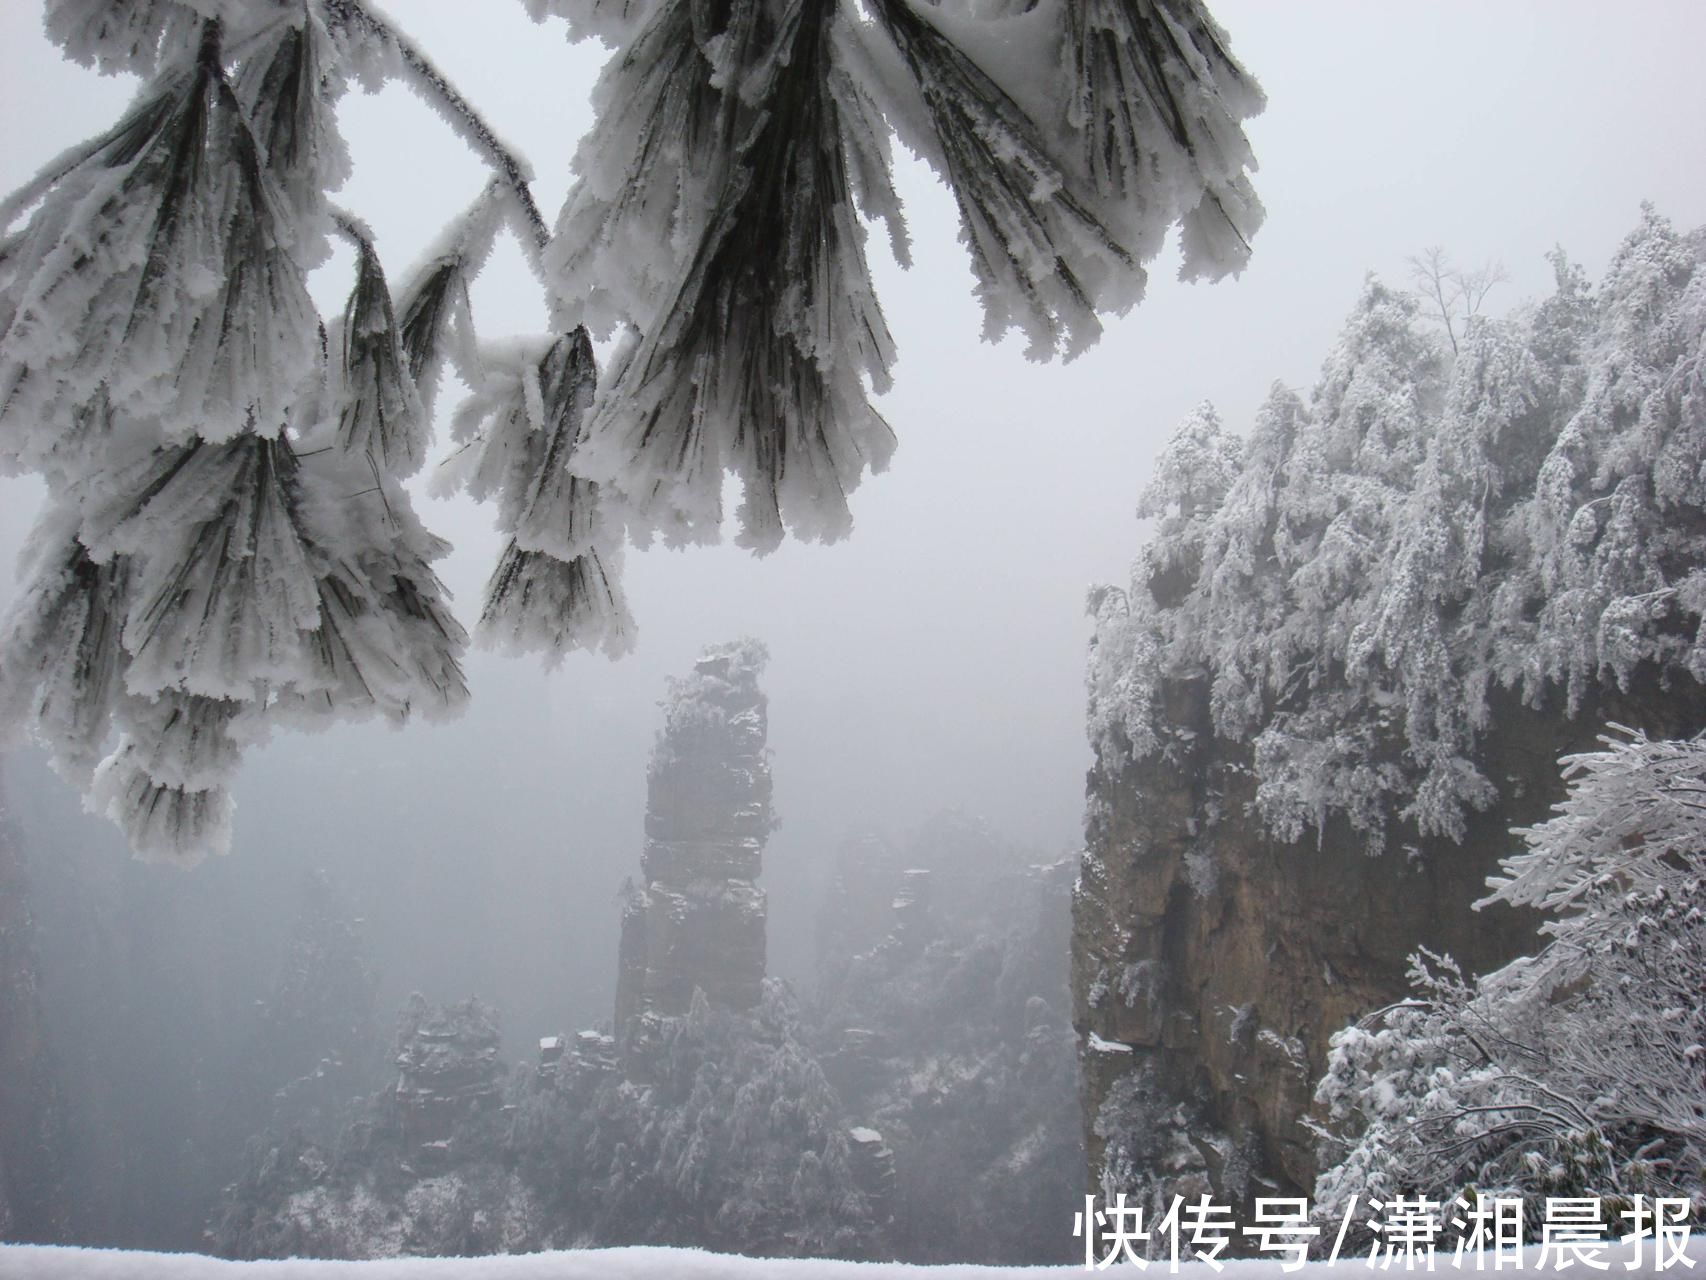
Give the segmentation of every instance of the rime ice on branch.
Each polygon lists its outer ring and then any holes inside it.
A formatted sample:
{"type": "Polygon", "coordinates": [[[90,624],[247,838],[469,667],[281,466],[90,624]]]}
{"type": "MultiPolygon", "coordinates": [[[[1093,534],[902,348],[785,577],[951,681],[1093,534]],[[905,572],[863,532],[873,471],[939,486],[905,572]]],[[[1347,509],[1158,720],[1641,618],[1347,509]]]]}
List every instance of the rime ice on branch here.
{"type": "Polygon", "coordinates": [[[188,862],[230,841],[230,783],[245,745],[290,720],[456,710],[466,693],[458,663],[464,639],[429,565],[449,548],[420,526],[397,479],[421,461],[426,428],[382,270],[365,232],[326,201],[348,167],[333,113],[347,76],[363,60],[339,5],[57,3],[49,4],[49,28],[75,57],[146,76],[136,104],[112,131],[57,161],[6,206],[6,222],[30,215],[0,243],[0,466],[43,473],[51,498],[28,549],[33,571],[6,626],[0,696],[9,726],[27,726],[143,855],[188,862]],[[323,332],[304,285],[335,230],[359,242],[357,284],[342,321],[323,332]]]}
{"type": "Polygon", "coordinates": [[[711,19],[687,0],[620,5],[532,0],[533,11],[563,13],[574,32],[619,43],[594,95],[600,119],[576,155],[579,176],[547,256],[565,321],[632,332],[593,418],[581,466],[633,500],[632,526],[681,541],[716,538],[723,472],[742,478],[741,541],[764,551],[788,528],[805,537],[837,538],[850,526],[845,497],[868,469],[882,469],[894,442],[867,398],[886,389],[895,354],[872,289],[859,213],[886,222],[898,257],[908,261],[904,224],[892,181],[889,131],[926,158],[955,195],[990,338],[1020,328],[1034,357],[1079,353],[1099,336],[1098,313],[1125,311],[1143,295],[1146,262],[1175,222],[1184,226],[1187,275],[1218,275],[1241,268],[1262,213],[1245,175],[1255,165],[1240,125],[1263,101],[1199,4],[1126,0],[1042,5],[1024,14],[974,16],[972,5],[889,0],[734,0],[711,19]]]}
{"type": "Polygon", "coordinates": [[[455,710],[467,695],[458,664],[466,640],[430,567],[449,548],[422,528],[400,483],[431,456],[434,401],[447,363],[474,394],[454,422],[458,453],[442,480],[495,500],[506,541],[480,619],[488,639],[554,657],[573,647],[623,652],[633,632],[619,581],[624,538],[708,541],[720,536],[724,475],[741,478],[740,542],[764,552],[786,534],[833,540],[850,528],[847,493],[890,458],[895,436],[874,406],[896,358],[865,258],[866,220],[885,222],[897,258],[910,256],[891,166],[891,132],[926,158],[955,194],[990,337],[1019,328],[1033,357],[1078,353],[1143,293],[1144,264],[1178,223],[1191,277],[1239,270],[1260,217],[1242,123],[1263,101],[1196,0],[1114,0],[1033,6],[842,0],[526,0],[616,48],[594,94],[600,117],[575,158],[578,178],[552,233],[530,195],[531,168],[390,19],[358,0],[46,0],[46,29],[74,61],[144,78],[136,104],[112,130],[57,157],[0,206],[0,469],[42,474],[51,493],[0,658],[0,715],[33,735],[119,824],[141,854],[189,862],[230,839],[230,783],[245,747],[284,722],[455,710]],[[410,272],[390,275],[364,222],[328,202],[350,169],[335,110],[349,81],[406,83],[490,167],[491,181],[410,272]],[[546,284],[557,332],[486,346],[475,335],[467,291],[506,224],[546,284]],[[323,322],[304,286],[336,235],[355,246],[354,285],[340,316],[323,322]],[[601,388],[584,325],[622,338],[601,388]]]}

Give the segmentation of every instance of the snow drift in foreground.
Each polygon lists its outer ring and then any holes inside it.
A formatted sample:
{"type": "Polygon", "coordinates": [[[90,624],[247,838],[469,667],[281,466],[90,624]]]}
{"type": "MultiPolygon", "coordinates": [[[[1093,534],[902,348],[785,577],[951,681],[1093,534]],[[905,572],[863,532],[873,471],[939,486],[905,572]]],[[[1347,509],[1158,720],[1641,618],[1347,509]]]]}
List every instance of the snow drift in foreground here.
{"type": "MultiPolygon", "coordinates": [[[[0,1245],[0,1280],[536,1280],[834,1280],[1010,1280],[1014,1277],[1061,1277],[1087,1274],[1084,1266],[1009,1268],[974,1265],[929,1266],[825,1260],[757,1259],[672,1248],[636,1247],[473,1258],[409,1258],[356,1262],[294,1259],[275,1261],[233,1262],[199,1256],[72,1248],[0,1245]]],[[[1278,1257],[1226,1260],[1217,1271],[1205,1262],[1182,1262],[1175,1273],[1191,1280],[1277,1280],[1282,1274],[1303,1275],[1306,1280],[1329,1280],[1329,1276],[1363,1277],[1375,1273],[1361,1257],[1310,1263],[1300,1271],[1285,1272],[1278,1257]]],[[[1657,1276],[1649,1240],[1643,1248],[1609,1241],[1600,1257],[1611,1273],[1630,1278],[1657,1276]]],[[[1526,1248],[1521,1269],[1507,1265],[1496,1274],[1490,1256],[1478,1270],[1470,1254],[1461,1270],[1452,1266],[1450,1250],[1443,1252],[1431,1269],[1445,1275],[1499,1274],[1516,1276],[1536,1272],[1541,1246],[1526,1248]]],[[[1694,1235],[1683,1252],[1687,1262],[1661,1269],[1669,1277],[1697,1276],[1706,1252],[1706,1236],[1694,1235]]],[[[1158,1261],[1141,1274],[1171,1275],[1167,1261],[1158,1261]]],[[[1126,1263],[1108,1270],[1125,1275],[1140,1274],[1126,1263]]],[[[1403,1261],[1395,1261],[1390,1271],[1403,1270],[1403,1261]]],[[[1590,1274],[1578,1266],[1571,1269],[1578,1275],[1590,1274]]],[[[1418,1262],[1412,1274],[1428,1270],[1418,1262]]]]}

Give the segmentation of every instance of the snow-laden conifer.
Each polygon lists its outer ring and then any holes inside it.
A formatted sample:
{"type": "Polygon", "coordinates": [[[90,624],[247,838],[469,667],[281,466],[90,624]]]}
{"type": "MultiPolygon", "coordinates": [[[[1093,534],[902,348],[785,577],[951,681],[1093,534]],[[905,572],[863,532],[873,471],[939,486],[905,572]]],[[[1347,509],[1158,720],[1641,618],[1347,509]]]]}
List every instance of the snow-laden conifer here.
{"type": "Polygon", "coordinates": [[[1602,674],[1626,684],[1640,663],[1685,663],[1701,671],[1701,614],[1687,603],[1698,596],[1700,512],[1706,509],[1706,398],[1699,393],[1706,340],[1706,274],[1700,270],[1704,237],[1681,235],[1649,208],[1640,226],[1620,247],[1597,294],[1601,321],[1590,343],[1590,372],[1579,406],[1567,420],[1539,474],[1533,495],[1517,513],[1522,533],[1532,545],[1539,587],[1544,593],[1537,658],[1543,676],[1566,687],[1572,707],[1602,674]]]}
{"type": "Polygon", "coordinates": [[[1478,979],[1466,979],[1450,958],[1418,956],[1412,971],[1416,996],[1335,1034],[1328,1070],[1316,1094],[1334,1126],[1325,1133],[1326,1166],[1315,1191],[1323,1214],[1342,1212],[1351,1195],[1420,1194],[1448,1200],[1471,1186],[1481,1194],[1701,1194],[1706,1137],[1706,1018],[1698,1000],[1706,937],[1706,740],[1659,741],[1626,732],[1602,739],[1605,749],[1562,761],[1568,792],[1551,819],[1519,832],[1526,849],[1504,860],[1484,902],[1537,907],[1547,913],[1541,950],[1478,979]]]}
{"type": "Polygon", "coordinates": [[[1242,463],[1242,442],[1224,430],[1217,412],[1205,401],[1183,419],[1158,460],[1156,476],[1137,504],[1138,518],[1159,518],[1158,533],[1145,554],[1151,574],[1164,574],[1182,569],[1193,574],[1201,561],[1203,536],[1239,475],[1242,463]]]}
{"type": "Polygon", "coordinates": [[[1462,839],[1467,815],[1494,801],[1497,784],[1474,761],[1500,689],[1533,706],[1559,691],[1573,711],[1601,684],[1700,678],[1706,597],[1706,495],[1699,461],[1706,447],[1706,277],[1702,236],[1682,236],[1649,210],[1595,291],[1559,252],[1554,295],[1505,319],[1472,317],[1454,352],[1420,323],[1416,301],[1373,281],[1366,288],[1307,405],[1281,388],[1267,401],[1236,462],[1206,451],[1203,411],[1192,413],[1165,454],[1141,511],[1163,517],[1125,592],[1096,592],[1097,636],[1091,659],[1091,734],[1110,767],[1168,748],[1160,691],[1168,680],[1203,680],[1216,734],[1252,743],[1259,810],[1274,834],[1296,840],[1339,813],[1380,849],[1397,819],[1418,835],[1462,839]]]}

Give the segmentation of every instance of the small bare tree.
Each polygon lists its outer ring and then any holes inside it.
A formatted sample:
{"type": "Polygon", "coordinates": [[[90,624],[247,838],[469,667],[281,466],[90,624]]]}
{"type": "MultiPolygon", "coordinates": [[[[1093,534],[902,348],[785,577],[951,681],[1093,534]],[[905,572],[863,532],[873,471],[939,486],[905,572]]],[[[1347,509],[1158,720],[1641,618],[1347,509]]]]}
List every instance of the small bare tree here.
{"type": "Polygon", "coordinates": [[[1459,332],[1466,336],[1479,314],[1487,296],[1497,285],[1508,282],[1509,276],[1501,263],[1489,262],[1473,269],[1455,267],[1440,246],[1432,246],[1407,259],[1416,288],[1437,308],[1438,318],[1444,326],[1454,354],[1458,351],[1459,332]]]}

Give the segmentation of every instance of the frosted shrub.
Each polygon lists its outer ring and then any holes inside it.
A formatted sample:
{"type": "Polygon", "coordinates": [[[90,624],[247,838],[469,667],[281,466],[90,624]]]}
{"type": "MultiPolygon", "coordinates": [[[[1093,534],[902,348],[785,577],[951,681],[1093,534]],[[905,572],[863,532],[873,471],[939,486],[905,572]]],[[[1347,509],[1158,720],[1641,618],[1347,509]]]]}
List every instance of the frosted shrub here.
{"type": "Polygon", "coordinates": [[[1549,821],[1520,832],[1527,849],[1505,860],[1487,900],[1544,909],[1543,948],[1475,981],[1467,980],[1449,959],[1418,955],[1411,970],[1416,996],[1336,1034],[1317,1098],[1329,1117],[1317,1198],[1324,1214],[1341,1213],[1352,1194],[1417,1194],[1448,1199],[1470,1185],[1483,1194],[1702,1194],[1706,1192],[1706,1016],[1700,1001],[1701,974],[1706,972],[1706,740],[1652,741],[1638,734],[1605,739],[1605,751],[1565,758],[1569,794],[1549,821]]]}

